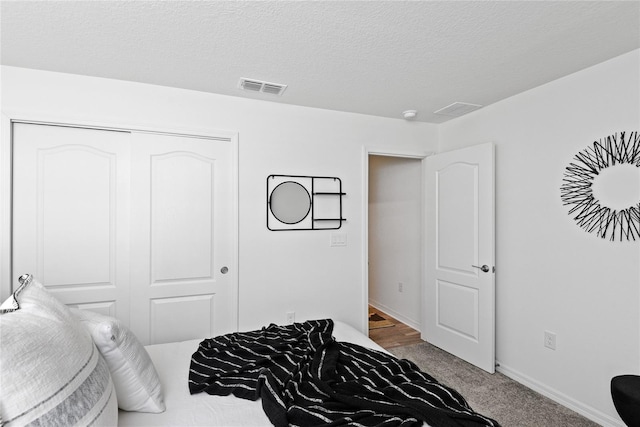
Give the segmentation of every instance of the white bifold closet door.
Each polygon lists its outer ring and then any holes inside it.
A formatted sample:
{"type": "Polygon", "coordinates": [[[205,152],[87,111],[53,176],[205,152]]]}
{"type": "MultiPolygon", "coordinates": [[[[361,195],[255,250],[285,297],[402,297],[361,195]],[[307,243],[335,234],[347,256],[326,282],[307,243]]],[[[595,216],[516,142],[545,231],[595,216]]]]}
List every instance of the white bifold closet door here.
{"type": "Polygon", "coordinates": [[[13,267],[14,285],[21,274],[31,273],[64,303],[117,317],[132,329],[145,345],[211,336],[232,331],[237,327],[237,305],[234,294],[236,276],[233,253],[236,238],[233,234],[232,148],[228,141],[159,134],[19,123],[13,127],[13,267]]]}

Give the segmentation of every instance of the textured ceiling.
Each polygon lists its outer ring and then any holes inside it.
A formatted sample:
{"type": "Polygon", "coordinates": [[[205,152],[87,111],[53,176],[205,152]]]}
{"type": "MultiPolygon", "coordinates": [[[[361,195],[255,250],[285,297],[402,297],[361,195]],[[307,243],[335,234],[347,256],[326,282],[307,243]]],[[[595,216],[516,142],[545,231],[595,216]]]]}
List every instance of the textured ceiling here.
{"type": "Polygon", "coordinates": [[[440,123],[450,118],[431,113],[456,101],[487,105],[640,47],[640,1],[592,1],[290,1],[114,1],[1,1],[1,64],[6,65],[134,81],[283,103],[397,118],[407,109],[418,109],[417,121],[440,123]],[[242,91],[237,87],[240,76],[289,85],[281,97],[242,91]]]}

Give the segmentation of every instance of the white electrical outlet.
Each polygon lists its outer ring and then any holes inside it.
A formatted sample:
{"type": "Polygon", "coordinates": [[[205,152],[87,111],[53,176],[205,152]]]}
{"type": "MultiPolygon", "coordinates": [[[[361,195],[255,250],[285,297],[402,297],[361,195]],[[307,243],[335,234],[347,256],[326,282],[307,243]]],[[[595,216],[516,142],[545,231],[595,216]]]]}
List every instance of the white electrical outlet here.
{"type": "Polygon", "coordinates": [[[403,291],[403,284],[404,283],[400,282],[398,284],[398,292],[402,293],[403,291]]]}
{"type": "Polygon", "coordinates": [[[286,320],[287,324],[293,324],[295,321],[295,312],[287,312],[286,315],[286,320]]]}
{"type": "Polygon", "coordinates": [[[556,334],[552,332],[548,331],[544,331],[544,346],[552,350],[556,350],[556,334]]]}

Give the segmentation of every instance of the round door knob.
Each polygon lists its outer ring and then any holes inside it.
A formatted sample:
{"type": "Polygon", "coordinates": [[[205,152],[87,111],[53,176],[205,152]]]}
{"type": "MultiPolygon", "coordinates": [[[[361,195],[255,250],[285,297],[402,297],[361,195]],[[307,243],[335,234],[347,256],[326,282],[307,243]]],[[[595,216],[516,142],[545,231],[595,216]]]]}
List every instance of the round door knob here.
{"type": "Polygon", "coordinates": [[[488,273],[490,269],[488,265],[484,265],[480,266],[472,265],[472,267],[477,268],[478,268],[482,271],[486,273],[487,271],[488,273]]]}
{"type": "Polygon", "coordinates": [[[222,274],[226,274],[228,271],[228,267],[224,266],[223,266],[220,271],[221,271],[222,274]]]}

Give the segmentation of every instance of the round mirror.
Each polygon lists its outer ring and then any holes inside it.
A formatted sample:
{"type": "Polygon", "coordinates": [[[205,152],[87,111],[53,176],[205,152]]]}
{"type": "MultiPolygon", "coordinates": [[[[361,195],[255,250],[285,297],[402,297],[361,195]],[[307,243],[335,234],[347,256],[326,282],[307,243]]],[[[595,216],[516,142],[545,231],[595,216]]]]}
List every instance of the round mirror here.
{"type": "Polygon", "coordinates": [[[275,187],[270,196],[270,209],[275,218],[281,222],[287,224],[295,224],[300,222],[306,218],[311,208],[311,199],[309,194],[305,187],[296,182],[290,181],[286,181],[275,187]]]}

